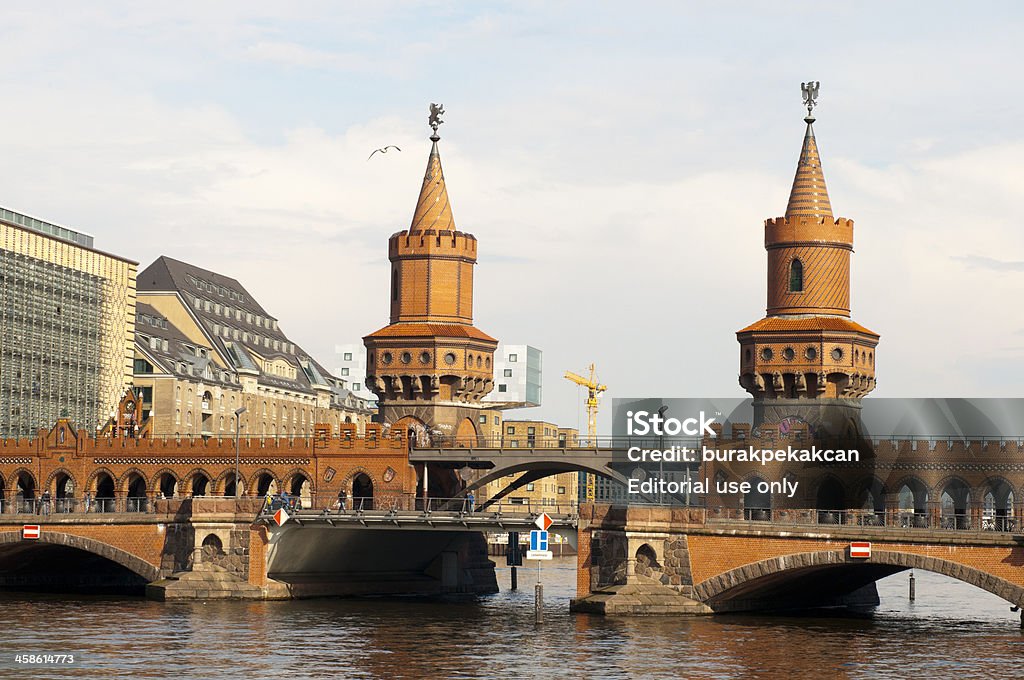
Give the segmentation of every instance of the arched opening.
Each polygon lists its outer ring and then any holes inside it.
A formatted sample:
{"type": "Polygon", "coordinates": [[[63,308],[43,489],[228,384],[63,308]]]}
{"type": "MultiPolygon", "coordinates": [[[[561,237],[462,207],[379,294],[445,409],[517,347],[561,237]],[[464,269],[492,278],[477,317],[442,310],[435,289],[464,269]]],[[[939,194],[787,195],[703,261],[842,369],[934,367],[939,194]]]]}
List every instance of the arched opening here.
{"type": "Polygon", "coordinates": [[[943,488],[940,496],[941,516],[941,527],[945,529],[971,529],[971,519],[969,515],[970,489],[963,480],[954,477],[943,488]]]}
{"type": "Polygon", "coordinates": [[[114,480],[111,475],[106,472],[101,472],[96,476],[95,483],[95,496],[93,505],[93,509],[97,512],[113,512],[115,509],[115,485],[114,480]]]}
{"type": "Polygon", "coordinates": [[[147,584],[156,574],[141,575],[128,567],[93,551],[79,547],[49,543],[44,536],[40,541],[19,541],[0,545],[0,590],[9,591],[95,594],[112,595],[143,595],[147,584]]]}
{"type": "Polygon", "coordinates": [[[146,495],[147,487],[145,479],[139,474],[134,472],[128,477],[127,494],[127,512],[144,512],[148,510],[148,500],[146,495]]]}
{"type": "Polygon", "coordinates": [[[1,475],[0,478],[0,512],[3,512],[7,510],[6,485],[5,481],[1,475]]]}
{"type": "Polygon", "coordinates": [[[877,594],[871,586],[875,581],[908,569],[927,571],[947,576],[990,592],[1013,603],[1024,602],[1024,587],[997,577],[985,571],[933,555],[900,552],[881,549],[872,551],[870,561],[850,562],[844,549],[783,555],[766,559],[718,574],[694,586],[695,597],[710,605],[716,612],[789,609],[795,610],[818,607],[855,606],[871,606],[864,599],[864,594],[874,598],[877,605],[877,594]]]}
{"type": "MultiPolygon", "coordinates": [[[[660,582],[662,579],[662,565],[658,563],[656,552],[650,545],[645,543],[638,548],[635,555],[634,575],[660,582]]],[[[667,583],[667,576],[665,580],[667,583]]]]}
{"type": "MultiPolygon", "coordinates": [[[[456,446],[461,447],[473,447],[479,445],[477,433],[476,425],[470,418],[465,418],[459,425],[456,434],[456,446]]],[[[530,446],[535,446],[535,442],[527,444],[530,446]]],[[[530,440],[535,439],[530,436],[530,440]]]]}
{"type": "Polygon", "coordinates": [[[749,480],[751,487],[750,491],[744,494],[744,514],[746,520],[769,521],[771,518],[771,497],[768,484],[764,480],[756,476],[749,480]]]}
{"type": "Polygon", "coordinates": [[[159,492],[162,498],[172,498],[178,496],[178,481],[176,477],[169,472],[164,472],[158,479],[158,486],[159,492]]]}
{"type": "Polygon", "coordinates": [[[299,499],[300,507],[307,508],[312,507],[311,499],[312,485],[308,477],[307,478],[302,472],[294,474],[288,486],[289,493],[294,497],[299,499]]]}
{"type": "Polygon", "coordinates": [[[797,259],[793,259],[790,265],[789,280],[789,292],[802,292],[804,289],[804,269],[801,260],[797,259]]]}
{"type": "Polygon", "coordinates": [[[201,545],[202,561],[206,562],[217,556],[224,555],[223,543],[217,535],[211,533],[204,538],[201,545]]]}
{"type": "Polygon", "coordinates": [[[885,488],[877,478],[873,478],[863,486],[858,496],[859,503],[857,507],[861,508],[860,523],[864,525],[876,525],[880,526],[885,524],[885,488]]]}
{"type": "Polygon", "coordinates": [[[75,502],[74,497],[74,483],[70,476],[64,472],[59,472],[54,478],[53,482],[54,510],[59,513],[67,513],[73,511],[75,502]]]}
{"type": "Polygon", "coordinates": [[[17,475],[15,482],[15,495],[16,511],[20,513],[31,513],[35,511],[36,484],[33,476],[28,471],[22,470],[17,475]]]}
{"type": "Polygon", "coordinates": [[[225,497],[236,497],[236,487],[237,485],[237,496],[242,496],[245,492],[245,483],[239,474],[236,485],[236,479],[233,471],[230,472],[225,480],[223,496],[225,497]]]}
{"type": "Polygon", "coordinates": [[[1014,496],[1012,488],[1004,479],[999,478],[987,481],[987,490],[983,502],[982,529],[1005,531],[1016,531],[1016,524],[1013,517],[1014,496]]]}
{"type": "Polygon", "coordinates": [[[926,512],[928,497],[928,490],[922,482],[915,478],[910,478],[902,484],[898,493],[899,513],[899,522],[902,527],[926,527],[928,523],[926,512]]]}
{"type": "Polygon", "coordinates": [[[372,510],[374,506],[373,491],[373,485],[372,481],[368,475],[364,473],[359,473],[352,479],[352,509],[361,509],[372,510]]]}
{"type": "Polygon", "coordinates": [[[256,485],[257,495],[262,497],[268,494],[273,494],[277,492],[277,486],[274,477],[268,473],[262,473],[257,477],[256,485]]]}
{"type": "Polygon", "coordinates": [[[816,507],[818,511],[818,522],[825,524],[842,524],[842,513],[846,508],[845,491],[841,483],[835,477],[828,477],[819,486],[816,497],[816,507]]]}
{"type": "Polygon", "coordinates": [[[191,493],[192,497],[205,497],[209,491],[210,479],[204,472],[198,472],[193,475],[191,482],[191,493]]]}

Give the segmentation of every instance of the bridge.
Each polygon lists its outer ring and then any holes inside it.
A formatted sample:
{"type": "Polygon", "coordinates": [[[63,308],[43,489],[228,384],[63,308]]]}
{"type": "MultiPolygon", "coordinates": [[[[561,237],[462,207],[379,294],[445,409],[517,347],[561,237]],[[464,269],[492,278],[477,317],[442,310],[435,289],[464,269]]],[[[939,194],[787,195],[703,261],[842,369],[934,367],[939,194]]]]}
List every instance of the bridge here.
{"type": "Polygon", "coordinates": [[[955,578],[993,593],[1016,606],[1024,605],[1024,535],[1016,533],[1013,522],[959,529],[946,523],[914,522],[899,513],[879,519],[872,510],[825,513],[817,509],[788,509],[754,519],[742,512],[715,516],[703,508],[625,507],[594,505],[582,508],[580,523],[577,596],[572,605],[573,610],[611,614],[688,614],[800,609],[841,606],[870,606],[877,603],[874,581],[907,569],[927,570],[955,578]],[[870,558],[851,557],[851,542],[871,542],[870,558]]]}
{"type": "Polygon", "coordinates": [[[1024,440],[958,442],[944,438],[874,441],[870,466],[845,470],[705,468],[700,473],[735,480],[786,474],[801,485],[792,499],[695,497],[700,507],[619,506],[531,507],[506,502],[498,495],[470,508],[467,493],[493,480],[514,476],[506,490],[558,471],[583,471],[623,481],[618,465],[625,442],[608,440],[580,448],[480,446],[480,440],[418,448],[372,424],[362,436],[352,428],[312,438],[241,438],[237,445],[228,439],[96,440],[62,422],[31,440],[0,440],[0,588],[143,589],[157,599],[221,597],[270,598],[399,593],[488,593],[497,590],[493,563],[487,559],[484,532],[527,531],[540,510],[556,518],[555,530],[579,545],[577,610],[617,613],[700,613],[871,603],[873,580],[912,567],[946,574],[995,593],[1015,605],[1024,604],[1024,440]],[[262,511],[264,495],[284,490],[301,499],[303,508],[280,528],[262,511]],[[467,481],[453,497],[432,498],[433,479],[455,474],[467,481]],[[875,549],[868,560],[851,558],[846,551],[853,540],[872,541],[875,549]],[[40,539],[22,538],[25,524],[41,525],[40,539]]]}

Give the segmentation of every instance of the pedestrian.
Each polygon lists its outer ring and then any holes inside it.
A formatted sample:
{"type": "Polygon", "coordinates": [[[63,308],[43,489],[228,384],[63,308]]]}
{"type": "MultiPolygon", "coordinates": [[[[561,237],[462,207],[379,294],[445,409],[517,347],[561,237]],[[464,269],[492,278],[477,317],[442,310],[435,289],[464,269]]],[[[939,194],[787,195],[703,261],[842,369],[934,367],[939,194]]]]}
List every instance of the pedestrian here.
{"type": "Polygon", "coordinates": [[[470,491],[467,495],[468,506],[469,508],[469,513],[473,513],[475,510],[475,495],[470,491]]]}
{"type": "Polygon", "coordinates": [[[282,507],[288,510],[292,509],[290,506],[291,500],[290,495],[283,489],[279,495],[282,507]]]}
{"type": "Polygon", "coordinates": [[[87,515],[90,512],[92,500],[92,493],[87,491],[84,495],[84,510],[87,515]]]}
{"type": "Polygon", "coordinates": [[[337,501],[338,512],[343,512],[347,510],[347,500],[348,496],[345,488],[342,488],[339,493],[337,501]]]}
{"type": "Polygon", "coordinates": [[[51,494],[49,490],[45,490],[42,495],[42,515],[50,515],[51,506],[51,494]]]}

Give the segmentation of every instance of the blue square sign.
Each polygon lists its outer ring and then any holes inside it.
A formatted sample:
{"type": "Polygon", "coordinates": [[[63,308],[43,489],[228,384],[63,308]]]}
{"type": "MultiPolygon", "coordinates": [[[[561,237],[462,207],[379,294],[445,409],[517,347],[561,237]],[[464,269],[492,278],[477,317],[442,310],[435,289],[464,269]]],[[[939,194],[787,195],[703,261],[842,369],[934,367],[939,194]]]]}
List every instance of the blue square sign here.
{"type": "Polygon", "coordinates": [[[548,550],[548,531],[532,530],[530,533],[530,550],[538,551],[544,551],[548,550]]]}

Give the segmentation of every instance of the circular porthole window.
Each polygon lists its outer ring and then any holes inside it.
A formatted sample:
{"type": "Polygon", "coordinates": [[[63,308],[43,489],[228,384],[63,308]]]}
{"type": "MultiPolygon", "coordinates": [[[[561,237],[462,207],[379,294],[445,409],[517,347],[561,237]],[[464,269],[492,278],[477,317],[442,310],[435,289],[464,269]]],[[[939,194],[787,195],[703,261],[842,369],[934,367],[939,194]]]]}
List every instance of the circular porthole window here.
{"type": "Polygon", "coordinates": [[[836,347],[831,351],[831,355],[832,359],[836,361],[840,361],[844,356],[843,351],[841,348],[836,347]]]}
{"type": "Polygon", "coordinates": [[[384,365],[387,365],[391,363],[393,359],[393,355],[389,352],[386,352],[381,355],[381,360],[384,365]]]}
{"type": "Polygon", "coordinates": [[[766,347],[761,350],[761,356],[762,360],[767,361],[771,361],[773,357],[773,352],[771,348],[766,347]]]}
{"type": "Polygon", "coordinates": [[[795,350],[791,347],[786,347],[782,353],[784,359],[788,361],[792,361],[795,357],[795,350]]]}
{"type": "Polygon", "coordinates": [[[804,355],[805,354],[806,359],[811,360],[815,360],[817,356],[817,352],[816,347],[810,346],[806,348],[804,355]]]}
{"type": "Polygon", "coordinates": [[[431,353],[425,351],[420,354],[420,362],[423,364],[429,364],[431,357],[431,353]]]}
{"type": "Polygon", "coordinates": [[[449,365],[453,365],[456,360],[456,356],[453,352],[449,352],[445,354],[444,359],[445,363],[449,365]]]}
{"type": "Polygon", "coordinates": [[[403,364],[407,364],[411,362],[411,354],[408,352],[403,352],[400,357],[401,361],[403,364]]]}

